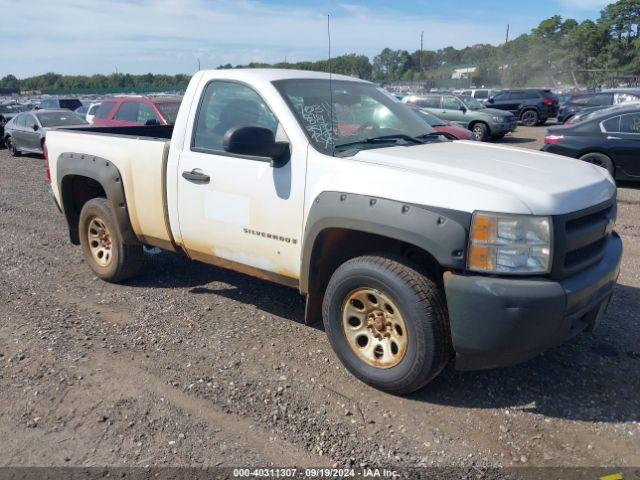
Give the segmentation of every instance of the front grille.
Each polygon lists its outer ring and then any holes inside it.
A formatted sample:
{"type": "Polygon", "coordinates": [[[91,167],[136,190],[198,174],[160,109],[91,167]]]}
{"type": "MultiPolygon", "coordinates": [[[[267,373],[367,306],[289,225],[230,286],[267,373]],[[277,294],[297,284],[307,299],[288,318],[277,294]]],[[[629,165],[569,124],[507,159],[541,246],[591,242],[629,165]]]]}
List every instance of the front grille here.
{"type": "Polygon", "coordinates": [[[600,261],[604,255],[604,249],[609,235],[608,224],[616,217],[616,207],[615,198],[607,202],[584,210],[554,217],[553,221],[554,227],[554,247],[552,273],[552,277],[560,279],[568,277],[577,273],[600,261]]]}

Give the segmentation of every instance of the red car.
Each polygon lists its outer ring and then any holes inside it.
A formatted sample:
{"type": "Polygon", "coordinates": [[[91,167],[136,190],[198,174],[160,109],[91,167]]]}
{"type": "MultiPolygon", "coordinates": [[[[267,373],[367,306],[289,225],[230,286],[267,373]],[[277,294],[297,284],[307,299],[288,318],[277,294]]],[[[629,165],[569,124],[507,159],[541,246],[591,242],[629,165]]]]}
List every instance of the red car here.
{"type": "Polygon", "coordinates": [[[120,97],[122,98],[105,99],[101,104],[96,111],[92,126],[97,127],[124,126],[155,125],[170,125],[175,123],[179,107],[182,101],[182,97],[160,97],[156,98],[134,97],[120,97]]]}
{"type": "Polygon", "coordinates": [[[429,112],[419,108],[411,107],[414,112],[437,132],[449,134],[459,140],[475,140],[475,138],[470,130],[450,123],[437,117],[429,112]]]}

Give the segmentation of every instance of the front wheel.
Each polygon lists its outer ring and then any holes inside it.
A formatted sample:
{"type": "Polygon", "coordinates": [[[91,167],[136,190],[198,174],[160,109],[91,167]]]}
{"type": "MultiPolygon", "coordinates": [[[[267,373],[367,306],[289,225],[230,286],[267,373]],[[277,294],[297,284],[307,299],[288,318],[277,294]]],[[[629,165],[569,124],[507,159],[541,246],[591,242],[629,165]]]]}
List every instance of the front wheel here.
{"type": "Polygon", "coordinates": [[[363,256],[347,261],[334,272],[325,293],[323,305],[323,321],[330,342],[339,359],[351,373],[364,382],[376,388],[398,394],[410,393],[421,388],[440,373],[450,358],[451,344],[445,297],[441,288],[429,278],[404,263],[380,256],[363,256]]]}
{"type": "Polygon", "coordinates": [[[139,270],[143,262],[143,247],[139,245],[126,245],[122,243],[110,205],[106,198],[94,198],[85,203],[81,211],[79,221],[79,235],[84,258],[94,272],[99,278],[111,282],[118,282],[134,276],[139,270]]]}
{"type": "Polygon", "coordinates": [[[477,122],[472,127],[472,132],[475,140],[480,141],[486,141],[489,136],[489,129],[487,125],[483,123],[477,122]]]}
{"type": "Polygon", "coordinates": [[[16,157],[20,156],[20,152],[17,148],[12,138],[10,136],[5,139],[5,143],[7,148],[9,152],[12,157],[16,157]]]}

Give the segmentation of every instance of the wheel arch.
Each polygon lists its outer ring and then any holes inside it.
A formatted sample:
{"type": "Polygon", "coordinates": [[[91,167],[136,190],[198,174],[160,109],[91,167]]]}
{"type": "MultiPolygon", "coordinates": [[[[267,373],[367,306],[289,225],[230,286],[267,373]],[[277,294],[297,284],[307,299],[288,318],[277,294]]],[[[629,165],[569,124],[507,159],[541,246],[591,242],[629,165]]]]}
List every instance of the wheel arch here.
{"type": "Polygon", "coordinates": [[[324,192],[315,199],[307,218],[302,250],[300,274],[300,291],[307,296],[306,321],[311,323],[320,319],[323,294],[329,279],[337,267],[349,259],[366,254],[379,254],[405,259],[422,270],[432,273],[441,281],[442,272],[447,269],[464,270],[466,263],[465,253],[471,214],[453,210],[421,206],[370,196],[337,192],[324,192]]]}
{"type": "Polygon", "coordinates": [[[107,198],[113,210],[118,229],[117,233],[124,244],[135,245],[140,243],[133,231],[129,217],[121,174],[116,166],[108,160],[98,157],[75,153],[62,153],[57,160],[57,177],[62,209],[67,221],[71,243],[78,245],[80,242],[78,228],[80,212],[84,204],[92,198],[101,197],[107,198]]]}
{"type": "Polygon", "coordinates": [[[582,161],[584,156],[591,154],[597,154],[602,155],[609,159],[611,163],[613,170],[613,177],[615,180],[618,169],[615,158],[608,152],[604,149],[600,147],[588,147],[590,148],[585,148],[580,151],[576,158],[582,161]]]}
{"type": "Polygon", "coordinates": [[[527,105],[522,107],[521,108],[518,117],[519,118],[521,118],[524,113],[531,110],[536,112],[539,117],[541,116],[541,110],[538,106],[534,105],[527,105]]]}

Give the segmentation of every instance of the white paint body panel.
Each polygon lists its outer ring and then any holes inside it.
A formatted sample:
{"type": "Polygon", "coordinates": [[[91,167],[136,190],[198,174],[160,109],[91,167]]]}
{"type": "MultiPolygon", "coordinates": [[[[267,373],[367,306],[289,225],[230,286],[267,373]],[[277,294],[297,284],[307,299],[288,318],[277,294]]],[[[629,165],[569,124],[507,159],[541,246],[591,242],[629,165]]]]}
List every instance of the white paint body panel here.
{"type": "MultiPolygon", "coordinates": [[[[540,215],[562,214],[586,208],[615,196],[615,183],[603,169],[575,160],[530,150],[472,142],[446,142],[404,147],[379,148],[360,152],[353,157],[341,158],[324,155],[311,148],[304,131],[271,81],[289,78],[327,78],[326,74],[288,70],[218,70],[198,72],[191,80],[178,115],[168,153],[166,187],[169,226],[161,222],[162,188],[161,166],[166,143],[108,135],[87,135],[69,132],[52,132],[47,141],[51,160],[63,152],[81,152],[109,159],[121,170],[135,232],[141,237],[167,236],[170,229],[176,242],[197,258],[215,256],[292,278],[299,278],[303,233],[306,219],[314,199],[325,190],[352,193],[472,213],[477,210],[540,215]],[[280,127],[291,143],[292,157],[286,166],[277,169],[262,161],[190,151],[190,143],[198,102],[206,84],[215,79],[240,81],[255,89],[263,98],[280,122],[280,127]],[[181,173],[197,167],[212,178],[208,185],[197,185],[182,179],[181,173]],[[246,233],[246,229],[282,236],[293,240],[289,243],[246,233]]],[[[61,199],[57,188],[55,162],[51,161],[52,182],[56,198],[61,199]]],[[[335,79],[359,81],[351,78],[335,75],[335,79]]]]}
{"type": "Polygon", "coordinates": [[[169,233],[165,224],[163,207],[164,195],[161,181],[163,160],[169,145],[169,141],[150,140],[133,137],[59,130],[50,132],[47,137],[47,144],[53,192],[60,204],[60,193],[58,192],[57,165],[56,159],[63,153],[79,153],[86,154],[86,161],[90,162],[93,156],[107,159],[115,165],[121,173],[129,214],[134,232],[140,239],[151,238],[169,240],[169,233]]]}

